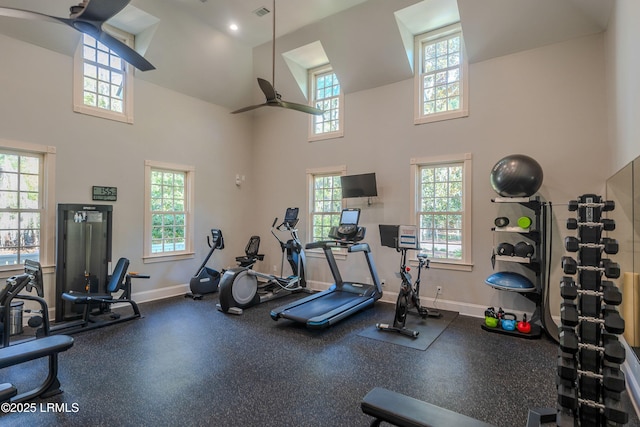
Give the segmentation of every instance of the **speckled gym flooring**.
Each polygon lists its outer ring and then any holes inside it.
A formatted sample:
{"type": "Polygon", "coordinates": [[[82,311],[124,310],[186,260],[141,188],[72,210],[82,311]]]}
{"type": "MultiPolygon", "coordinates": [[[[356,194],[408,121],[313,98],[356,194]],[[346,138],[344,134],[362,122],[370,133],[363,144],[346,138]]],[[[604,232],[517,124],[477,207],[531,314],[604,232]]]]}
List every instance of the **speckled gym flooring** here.
{"type": "MultiPolygon", "coordinates": [[[[0,414],[0,426],[365,426],[372,420],[361,412],[360,401],[367,392],[378,385],[498,426],[525,426],[529,408],[550,407],[556,405],[555,370],[557,345],[547,338],[528,340],[484,332],[480,327],[481,320],[458,315],[426,352],[362,337],[357,333],[374,324],[393,320],[393,304],[380,303],[324,331],[312,331],[287,321],[274,322],[269,315],[270,309],[301,296],[297,295],[265,303],[247,310],[242,316],[225,315],[214,308],[218,298],[214,293],[199,301],[178,297],[140,305],[144,318],[75,335],[75,346],[60,355],[59,377],[64,393],[38,402],[37,412],[0,414]],[[57,403],[56,410],[47,411],[46,403],[57,403]]],[[[0,371],[0,382],[13,382],[22,390],[37,385],[46,371],[46,358],[0,371]]],[[[628,426],[640,426],[636,414],[632,412],[628,426]]]]}

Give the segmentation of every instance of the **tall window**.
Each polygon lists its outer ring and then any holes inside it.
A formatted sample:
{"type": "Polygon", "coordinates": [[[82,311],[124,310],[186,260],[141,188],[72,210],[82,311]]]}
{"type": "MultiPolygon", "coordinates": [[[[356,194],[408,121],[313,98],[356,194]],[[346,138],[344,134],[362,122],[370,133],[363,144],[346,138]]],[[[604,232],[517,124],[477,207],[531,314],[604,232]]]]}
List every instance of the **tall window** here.
{"type": "Polygon", "coordinates": [[[308,170],[307,174],[309,186],[308,194],[309,206],[310,241],[314,241],[329,240],[328,234],[332,226],[338,226],[343,205],[342,200],[342,194],[340,176],[345,174],[347,168],[341,167],[308,170]]]}
{"type": "Polygon", "coordinates": [[[415,123],[423,123],[467,116],[468,112],[467,92],[468,70],[461,27],[457,24],[415,37],[416,62],[415,66],[416,100],[415,123]]]}
{"type": "MultiPolygon", "coordinates": [[[[120,121],[133,122],[132,96],[133,68],[106,46],[91,36],[84,33],[75,56],[74,99],[74,111],[120,121]]],[[[132,45],[133,36],[109,27],[109,32],[127,44],[132,45]]]]}
{"type": "Polygon", "coordinates": [[[324,66],[319,68],[313,69],[309,72],[311,84],[309,85],[311,92],[312,105],[324,111],[323,115],[314,115],[310,116],[310,131],[309,140],[316,140],[333,138],[343,136],[343,113],[344,107],[343,96],[338,78],[330,66],[324,66]]]}
{"type": "Polygon", "coordinates": [[[51,147],[0,141],[0,269],[9,269],[13,266],[23,264],[26,259],[38,261],[45,265],[50,265],[53,252],[52,228],[55,221],[55,215],[48,214],[48,209],[55,210],[50,198],[55,199],[53,183],[47,182],[47,177],[53,181],[55,166],[55,149],[51,147]]]}
{"type": "Polygon", "coordinates": [[[191,206],[193,202],[193,168],[186,166],[157,163],[146,161],[145,173],[147,193],[146,197],[147,207],[145,233],[145,257],[154,258],[165,256],[179,256],[192,254],[192,232],[193,226],[191,206]]]}
{"type": "Polygon", "coordinates": [[[466,265],[470,265],[471,256],[470,251],[470,198],[471,155],[467,155],[435,159],[412,159],[412,165],[414,169],[415,183],[414,196],[415,204],[414,208],[415,222],[419,228],[419,237],[421,250],[427,253],[434,263],[439,262],[466,265]]]}

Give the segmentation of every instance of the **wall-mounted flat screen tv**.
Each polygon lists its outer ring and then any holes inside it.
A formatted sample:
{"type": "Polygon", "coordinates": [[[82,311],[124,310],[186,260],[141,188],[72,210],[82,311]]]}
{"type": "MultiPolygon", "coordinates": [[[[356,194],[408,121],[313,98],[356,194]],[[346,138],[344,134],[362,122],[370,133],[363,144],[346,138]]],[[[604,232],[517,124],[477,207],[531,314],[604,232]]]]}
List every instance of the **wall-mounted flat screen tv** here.
{"type": "Polygon", "coordinates": [[[377,190],[375,173],[369,173],[365,174],[341,176],[342,198],[369,197],[377,196],[377,190]]]}

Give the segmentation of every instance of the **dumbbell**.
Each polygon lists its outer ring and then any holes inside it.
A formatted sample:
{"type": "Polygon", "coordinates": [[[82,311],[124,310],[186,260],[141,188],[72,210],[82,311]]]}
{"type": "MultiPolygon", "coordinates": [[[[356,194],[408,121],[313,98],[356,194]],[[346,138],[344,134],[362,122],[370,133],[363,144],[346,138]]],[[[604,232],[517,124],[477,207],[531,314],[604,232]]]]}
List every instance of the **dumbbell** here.
{"type": "Polygon", "coordinates": [[[617,340],[610,339],[604,346],[604,358],[608,361],[616,364],[620,364],[624,363],[626,357],[625,350],[622,344],[617,340]]]}
{"type": "Polygon", "coordinates": [[[622,334],[625,328],[625,324],[624,320],[616,309],[604,309],[603,314],[605,330],[610,333],[617,334],[622,334]]]}
{"type": "Polygon", "coordinates": [[[573,278],[568,276],[563,276],[560,283],[560,289],[561,297],[567,300],[573,300],[577,297],[578,289],[573,278]]]}
{"type": "MultiPolygon", "coordinates": [[[[600,227],[607,231],[611,231],[615,230],[615,221],[611,219],[602,219],[600,223],[598,223],[600,227]]],[[[576,218],[568,218],[566,224],[567,229],[574,230],[578,228],[578,226],[586,223],[579,223],[576,218]]]]}
{"type": "Polygon", "coordinates": [[[558,403],[561,407],[572,410],[576,410],[578,407],[578,397],[576,388],[563,384],[559,385],[557,390],[558,394],[558,403]]]}
{"type": "Polygon", "coordinates": [[[563,326],[573,327],[577,326],[579,321],[577,308],[575,304],[571,303],[561,303],[561,321],[563,326]]]}
{"type": "Polygon", "coordinates": [[[568,206],[568,211],[576,211],[580,207],[593,207],[600,208],[604,211],[611,211],[615,209],[615,201],[608,201],[597,203],[582,203],[575,200],[570,200],[568,206]]]}
{"type": "MultiPolygon", "coordinates": [[[[626,387],[625,376],[621,369],[607,366],[605,366],[602,371],[603,379],[603,386],[608,390],[612,391],[616,393],[620,393],[625,390],[626,387]]],[[[565,370],[563,370],[564,375],[568,375],[571,373],[565,370]]]]}
{"type": "Polygon", "coordinates": [[[578,338],[574,331],[570,329],[562,329],[559,334],[559,345],[562,352],[574,355],[578,352],[578,338]]]}
{"type": "Polygon", "coordinates": [[[557,364],[557,372],[559,377],[566,380],[573,381],[577,379],[578,372],[575,359],[571,358],[558,357],[557,364]]]}
{"type": "Polygon", "coordinates": [[[619,278],[620,274],[620,268],[619,264],[614,262],[609,259],[602,259],[600,263],[600,267],[604,269],[604,273],[607,278],[619,278]]]}
{"type": "Polygon", "coordinates": [[[609,421],[620,424],[626,424],[628,421],[628,415],[624,409],[621,402],[610,398],[604,398],[604,405],[605,407],[604,411],[604,415],[607,421],[609,421]]]}
{"type": "Polygon", "coordinates": [[[619,250],[619,245],[617,240],[612,238],[602,238],[602,243],[604,246],[604,252],[607,254],[617,254],[619,250]]]}
{"type": "Polygon", "coordinates": [[[567,256],[563,256],[562,259],[561,263],[564,273],[567,274],[571,275],[576,274],[577,270],[577,262],[574,258],[567,256]]]}
{"type": "Polygon", "coordinates": [[[621,304],[622,300],[622,295],[617,286],[611,281],[604,280],[606,281],[602,281],[603,295],[604,302],[608,305],[616,306],[621,304]]]}

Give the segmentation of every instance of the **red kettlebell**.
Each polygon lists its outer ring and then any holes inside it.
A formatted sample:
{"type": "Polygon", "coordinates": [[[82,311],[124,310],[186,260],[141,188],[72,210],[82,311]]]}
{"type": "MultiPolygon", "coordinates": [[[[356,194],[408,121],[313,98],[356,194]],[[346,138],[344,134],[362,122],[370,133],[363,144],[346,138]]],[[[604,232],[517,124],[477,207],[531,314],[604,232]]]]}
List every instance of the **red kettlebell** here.
{"type": "Polygon", "coordinates": [[[525,313],[523,316],[523,320],[519,321],[516,326],[518,331],[522,333],[527,334],[531,332],[531,326],[530,322],[527,321],[527,317],[525,313]]]}

